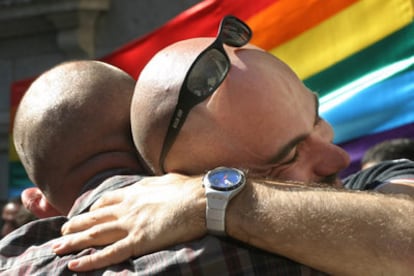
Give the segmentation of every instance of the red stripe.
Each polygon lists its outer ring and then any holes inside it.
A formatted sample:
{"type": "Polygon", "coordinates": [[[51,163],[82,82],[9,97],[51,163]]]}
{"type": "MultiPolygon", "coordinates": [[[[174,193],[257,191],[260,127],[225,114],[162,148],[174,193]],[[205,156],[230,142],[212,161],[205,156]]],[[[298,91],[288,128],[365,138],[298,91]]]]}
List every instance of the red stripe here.
{"type": "Polygon", "coordinates": [[[239,0],[236,5],[234,0],[208,0],[196,5],[182,13],[155,31],[139,39],[128,44],[124,47],[105,57],[101,60],[112,64],[124,70],[136,78],[144,66],[156,52],[170,44],[185,39],[202,36],[215,36],[218,28],[218,25],[223,16],[231,13],[245,21],[253,15],[279,0],[258,0],[254,1],[248,0],[239,0]]]}

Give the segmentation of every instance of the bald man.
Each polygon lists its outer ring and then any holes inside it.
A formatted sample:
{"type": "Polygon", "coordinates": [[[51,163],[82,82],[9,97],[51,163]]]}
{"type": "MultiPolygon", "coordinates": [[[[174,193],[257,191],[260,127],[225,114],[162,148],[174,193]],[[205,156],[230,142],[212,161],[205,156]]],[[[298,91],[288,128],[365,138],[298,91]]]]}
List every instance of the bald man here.
{"type": "Polygon", "coordinates": [[[34,81],[22,99],[16,114],[13,133],[16,150],[29,177],[39,188],[26,191],[23,197],[24,203],[38,218],[54,214],[68,214],[84,185],[93,178],[100,175],[107,177],[119,174],[119,169],[130,173],[143,172],[131,138],[129,114],[124,109],[130,105],[135,81],[121,70],[107,64],[95,61],[67,62],[51,69],[34,81]]]}
{"type": "MultiPolygon", "coordinates": [[[[162,203],[166,190],[158,194],[158,189],[173,183],[180,185],[182,193],[175,193],[177,202],[172,200],[168,211],[181,210],[183,206],[191,206],[193,199],[202,197],[203,192],[188,184],[189,179],[183,176],[171,175],[143,179],[139,174],[145,174],[133,145],[129,119],[129,108],[135,82],[131,77],[116,67],[98,61],[75,61],[61,64],[47,71],[34,81],[20,103],[15,120],[14,137],[17,151],[31,179],[39,187],[26,190],[23,198],[32,211],[44,218],[20,228],[0,241],[0,274],[15,275],[31,275],[38,274],[71,275],[76,273],[69,270],[75,268],[79,257],[94,257],[94,253],[100,252],[100,246],[91,246],[84,250],[66,254],[56,255],[52,249],[61,236],[61,228],[68,218],[87,211],[98,198],[116,200],[116,194],[112,193],[103,198],[104,193],[130,185],[131,191],[138,192],[143,198],[138,201],[145,206],[156,206],[157,201],[162,203]]],[[[257,273],[268,276],[275,271],[285,271],[296,274],[318,272],[283,257],[279,257],[248,246],[240,246],[235,243],[222,241],[210,235],[194,242],[178,245],[140,258],[127,255],[118,255],[103,267],[93,267],[87,275],[145,275],[161,273],[172,276],[191,270],[202,274],[219,273],[257,273]],[[228,267],[229,261],[240,260],[239,265],[228,267]],[[223,250],[235,253],[225,255],[223,250]]],[[[159,232],[165,229],[178,228],[183,222],[177,217],[169,215],[169,219],[151,226],[159,232]]],[[[151,248],[164,249],[168,245],[158,238],[150,240],[151,248]]],[[[189,228],[200,227],[199,223],[189,221],[185,223],[189,228]]],[[[193,240],[201,236],[186,235],[181,241],[193,240]]],[[[142,222],[150,224],[155,217],[142,222]]],[[[130,222],[127,218],[121,225],[130,222]]],[[[98,244],[100,240],[92,237],[98,244]]],[[[124,237],[125,233],[115,238],[124,237]]]]}
{"type": "MultiPolygon", "coordinates": [[[[318,97],[306,88],[290,68],[267,52],[249,45],[241,49],[235,48],[225,48],[231,60],[231,69],[228,76],[210,98],[194,107],[187,118],[163,164],[165,171],[189,174],[198,174],[220,165],[239,167],[249,169],[250,175],[267,176],[276,176],[280,179],[337,184],[337,173],[349,165],[349,158],[345,151],[332,143],[333,135],[332,128],[318,114],[318,97]]],[[[136,87],[131,110],[131,118],[134,140],[139,151],[155,173],[161,173],[160,155],[170,117],[174,110],[183,77],[196,56],[210,43],[211,39],[206,38],[186,41],[177,43],[164,50],[151,61],[143,72],[136,87]],[[170,53],[182,57],[177,65],[171,64],[170,53]]]]}
{"type": "MultiPolygon", "coordinates": [[[[40,76],[33,82],[23,97],[16,113],[13,133],[16,150],[32,182],[38,186],[24,191],[22,198],[24,205],[33,213],[41,219],[25,225],[1,240],[0,245],[0,274],[14,275],[51,273],[62,275],[67,269],[67,262],[80,254],[69,254],[63,257],[57,257],[52,251],[50,241],[61,236],[60,228],[67,220],[66,216],[71,216],[86,211],[92,203],[106,191],[134,183],[142,178],[136,175],[144,172],[133,143],[131,135],[129,109],[135,82],[128,74],[113,66],[97,61],[74,61],[57,65],[40,76]]],[[[103,270],[96,273],[102,275],[103,270]]]]}
{"type": "MultiPolygon", "coordinates": [[[[409,275],[413,270],[414,242],[414,226],[411,218],[414,213],[414,202],[410,199],[367,193],[357,193],[331,187],[340,185],[336,174],[348,165],[349,159],[344,151],[332,143],[333,133],[331,127],[318,116],[318,100],[314,93],[308,90],[290,68],[281,61],[263,50],[250,45],[239,48],[229,47],[220,48],[222,41],[209,38],[197,38],[176,43],[159,52],[142,71],[136,87],[131,108],[131,119],[134,141],[139,151],[155,173],[172,172],[199,174],[219,166],[239,167],[248,170],[246,185],[229,203],[225,215],[225,231],[227,235],[271,252],[280,254],[334,275],[369,275],[390,274],[409,275]],[[228,55],[229,71],[218,82],[215,78],[226,65],[226,58],[218,58],[215,50],[228,55]],[[263,177],[299,181],[306,183],[284,183],[280,181],[263,180],[263,177]],[[214,69],[196,70],[204,65],[199,62],[208,62],[214,69]],[[326,182],[315,189],[309,182],[326,182]],[[182,96],[192,92],[195,96],[182,96]]],[[[182,209],[169,210],[175,194],[183,193],[180,185],[173,194],[170,188],[162,186],[157,190],[160,195],[167,189],[165,196],[166,208],[147,208],[136,199],[141,197],[131,189],[117,192],[115,201],[107,198],[96,205],[107,210],[76,218],[64,228],[64,232],[84,231],[102,219],[101,232],[115,234],[117,229],[105,226],[106,220],[115,221],[125,213],[131,218],[134,209],[136,216],[128,223],[119,226],[118,230],[139,233],[128,237],[113,245],[105,254],[79,260],[84,269],[101,261],[105,262],[118,254],[143,254],[152,248],[146,237],[151,237],[150,241],[169,239],[173,243],[194,235],[200,236],[206,233],[206,199],[187,194],[193,201],[182,209]],[[144,222],[152,219],[156,211],[164,216],[164,221],[180,212],[183,222],[201,222],[198,227],[190,227],[184,223],[160,234],[144,222]],[[115,217],[108,217],[109,212],[116,212],[115,217]]],[[[87,237],[92,233],[98,233],[98,227],[91,232],[86,231],[60,247],[59,253],[71,248],[81,248],[80,243],[94,243],[87,237]]],[[[200,175],[191,182],[199,191],[204,189],[200,183],[206,184],[200,175]]],[[[232,182],[229,178],[223,184],[232,182]]]]}

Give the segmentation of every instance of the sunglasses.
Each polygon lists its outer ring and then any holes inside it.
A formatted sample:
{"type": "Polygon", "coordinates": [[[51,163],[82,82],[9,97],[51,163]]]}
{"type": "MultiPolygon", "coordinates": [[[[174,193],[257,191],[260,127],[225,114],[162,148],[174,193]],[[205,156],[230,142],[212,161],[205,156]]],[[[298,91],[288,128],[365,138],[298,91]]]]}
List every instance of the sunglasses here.
{"type": "Polygon", "coordinates": [[[233,47],[241,47],[247,44],[250,40],[252,35],[252,31],[244,22],[233,16],[228,15],[223,18],[220,24],[216,40],[202,52],[198,56],[192,64],[186,75],[180,90],[177,104],[169,125],[160,156],[160,168],[164,173],[164,161],[186,119],[187,115],[194,106],[202,102],[214,93],[226,77],[230,69],[231,62],[224,49],[223,44],[233,47]]]}

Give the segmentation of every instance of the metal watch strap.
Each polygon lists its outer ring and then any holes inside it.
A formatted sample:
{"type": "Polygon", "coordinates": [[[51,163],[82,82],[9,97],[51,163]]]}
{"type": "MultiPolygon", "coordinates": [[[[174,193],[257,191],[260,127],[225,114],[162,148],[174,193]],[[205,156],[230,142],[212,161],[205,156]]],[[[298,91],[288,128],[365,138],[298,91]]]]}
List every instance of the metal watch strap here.
{"type": "Polygon", "coordinates": [[[206,223],[209,233],[216,235],[226,235],[225,228],[225,221],[227,205],[230,200],[242,190],[246,182],[246,178],[243,171],[233,168],[219,167],[208,172],[203,179],[203,183],[207,199],[206,208],[206,223]],[[221,178],[214,178],[220,175],[220,173],[224,173],[223,178],[223,182],[220,182],[221,178]],[[218,186],[209,181],[211,180],[215,183],[219,182],[223,185],[219,187],[218,186]],[[233,187],[226,182],[232,183],[233,180],[234,187],[233,187]],[[227,188],[226,185],[229,185],[227,188]]]}
{"type": "Polygon", "coordinates": [[[206,216],[208,218],[206,222],[208,231],[212,234],[215,235],[225,235],[225,217],[227,204],[228,202],[226,198],[220,195],[217,196],[221,196],[222,200],[217,199],[213,198],[209,198],[207,201],[206,216]]]}

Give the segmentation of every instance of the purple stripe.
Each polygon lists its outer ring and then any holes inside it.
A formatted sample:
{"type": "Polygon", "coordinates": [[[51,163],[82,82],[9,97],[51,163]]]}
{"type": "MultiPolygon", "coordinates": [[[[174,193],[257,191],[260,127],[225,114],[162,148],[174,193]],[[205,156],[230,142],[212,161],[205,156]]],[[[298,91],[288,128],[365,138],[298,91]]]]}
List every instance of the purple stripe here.
{"type": "Polygon", "coordinates": [[[350,166],[341,173],[340,176],[344,177],[360,169],[360,161],[365,151],[370,147],[378,143],[388,139],[397,138],[414,138],[414,123],[410,123],[403,126],[382,132],[365,136],[360,138],[355,139],[348,142],[339,144],[343,148],[348,152],[351,158],[351,162],[350,166]]]}

